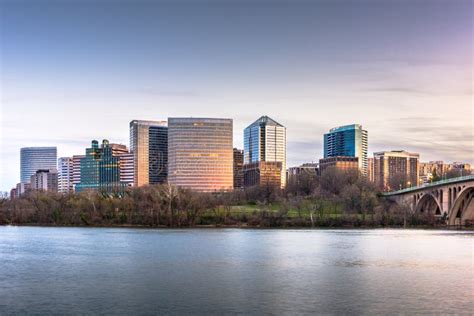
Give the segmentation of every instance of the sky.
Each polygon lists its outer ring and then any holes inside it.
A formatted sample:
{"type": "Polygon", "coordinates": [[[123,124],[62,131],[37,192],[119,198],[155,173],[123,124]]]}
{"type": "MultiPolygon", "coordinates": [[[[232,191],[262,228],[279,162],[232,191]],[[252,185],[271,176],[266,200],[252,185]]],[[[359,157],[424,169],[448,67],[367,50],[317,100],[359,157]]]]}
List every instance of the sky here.
{"type": "Polygon", "coordinates": [[[359,123],[369,132],[369,156],[376,151],[402,149],[420,153],[422,161],[436,160],[474,162],[473,63],[473,2],[459,0],[376,0],[273,1],[195,0],[152,1],[72,0],[0,0],[0,191],[7,191],[19,182],[20,148],[31,146],[58,146],[58,156],[82,154],[92,139],[104,139],[128,145],[130,121],[134,119],[157,120],[180,116],[233,118],[234,122],[234,146],[242,148],[243,129],[262,115],[268,115],[287,127],[288,166],[319,160],[323,153],[323,133],[336,126],[359,123]]]}

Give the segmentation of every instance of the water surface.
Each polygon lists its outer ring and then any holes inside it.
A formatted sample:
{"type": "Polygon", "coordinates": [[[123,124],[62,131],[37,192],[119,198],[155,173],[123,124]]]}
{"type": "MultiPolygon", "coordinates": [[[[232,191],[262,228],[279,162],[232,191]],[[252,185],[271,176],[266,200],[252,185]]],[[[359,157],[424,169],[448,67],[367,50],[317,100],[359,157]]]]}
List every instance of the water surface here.
{"type": "Polygon", "coordinates": [[[164,230],[101,228],[68,228],[0,227],[0,314],[89,314],[93,313],[120,314],[194,313],[205,314],[308,314],[321,313],[358,314],[469,313],[474,310],[474,232],[406,230],[250,230],[226,229],[164,230]]]}

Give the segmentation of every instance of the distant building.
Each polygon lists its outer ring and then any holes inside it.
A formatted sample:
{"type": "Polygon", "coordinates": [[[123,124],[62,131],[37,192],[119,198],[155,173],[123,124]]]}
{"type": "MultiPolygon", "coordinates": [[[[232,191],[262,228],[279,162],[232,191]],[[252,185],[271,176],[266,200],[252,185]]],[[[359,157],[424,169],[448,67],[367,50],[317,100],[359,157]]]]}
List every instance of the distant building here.
{"type": "Polygon", "coordinates": [[[287,173],[287,177],[289,182],[292,178],[297,177],[303,174],[306,174],[316,176],[319,172],[319,164],[317,163],[304,163],[303,165],[288,168],[287,173]]]}
{"type": "Polygon", "coordinates": [[[257,186],[264,187],[270,187],[281,188],[281,181],[282,163],[274,161],[269,162],[265,161],[253,162],[255,163],[244,164],[243,168],[244,178],[244,186],[247,187],[257,186]]]}
{"type": "MultiPolygon", "coordinates": [[[[15,194],[16,192],[16,197],[20,197],[24,194],[30,190],[30,182],[26,183],[21,182],[16,185],[15,194]]],[[[30,179],[31,181],[31,176],[30,179]]]]}
{"type": "Polygon", "coordinates": [[[363,129],[361,125],[357,124],[350,125],[332,128],[328,133],[324,134],[324,158],[337,157],[358,157],[359,168],[363,175],[367,175],[368,163],[368,135],[367,131],[363,129]]]}
{"type": "Polygon", "coordinates": [[[127,184],[120,181],[120,158],[113,155],[113,150],[108,141],[104,139],[100,148],[97,140],[93,140],[92,143],[91,148],[87,148],[85,157],[81,159],[80,165],[81,175],[81,182],[76,187],[76,191],[80,192],[87,189],[98,190],[111,193],[114,192],[122,192],[127,184]]]}
{"type": "MultiPolygon", "coordinates": [[[[286,185],[286,127],[267,116],[263,116],[244,129],[244,164],[251,164],[261,162],[280,162],[282,170],[280,172],[281,177],[280,186],[283,189],[286,185]]],[[[244,184],[252,182],[244,180],[244,184]]]]}
{"type": "Polygon", "coordinates": [[[134,154],[130,153],[126,145],[120,144],[110,143],[109,145],[112,150],[112,156],[119,157],[120,173],[120,182],[124,183],[129,187],[134,185],[134,154]]]}
{"type": "Polygon", "coordinates": [[[441,161],[431,161],[427,162],[419,162],[419,184],[425,184],[431,182],[434,176],[435,175],[436,175],[440,178],[441,178],[449,171],[450,167],[450,165],[441,161]]]}
{"type": "Polygon", "coordinates": [[[120,157],[120,181],[124,183],[129,187],[134,185],[134,154],[132,153],[127,153],[123,154],[120,154],[119,159],[120,157]]]}
{"type": "Polygon", "coordinates": [[[374,182],[374,158],[368,158],[368,162],[367,175],[368,179],[370,182],[374,182]]]}
{"type": "Polygon", "coordinates": [[[470,175],[472,172],[471,165],[468,163],[458,162],[454,162],[450,165],[450,169],[454,169],[459,171],[459,176],[461,176],[470,175]]]}
{"type": "Polygon", "coordinates": [[[234,185],[233,183],[234,189],[242,189],[243,187],[243,150],[235,148],[233,150],[233,167],[234,185]]]}
{"type": "Polygon", "coordinates": [[[387,151],[374,153],[374,176],[375,184],[382,190],[397,190],[399,189],[418,185],[419,181],[419,154],[415,153],[411,153],[400,150],[398,151],[387,151]]]}
{"type": "Polygon", "coordinates": [[[166,121],[154,121],[134,120],[130,122],[130,150],[134,155],[134,186],[141,186],[151,184],[158,184],[166,182],[168,173],[168,129],[166,121]]]}
{"type": "Polygon", "coordinates": [[[75,155],[72,157],[73,163],[73,177],[72,175],[73,190],[76,191],[76,187],[81,181],[81,164],[80,166],[81,159],[85,158],[85,155],[75,155]]]}
{"type": "Polygon", "coordinates": [[[62,157],[58,159],[58,193],[69,193],[73,192],[73,157],[62,157]]]}
{"type": "Polygon", "coordinates": [[[56,169],[41,169],[36,171],[36,173],[30,177],[30,189],[35,190],[39,190],[53,192],[58,192],[58,173],[56,169]]]}
{"type": "Polygon", "coordinates": [[[31,176],[36,173],[37,170],[42,169],[57,169],[57,147],[26,147],[20,149],[20,178],[22,183],[29,183],[31,176]]]}
{"type": "Polygon", "coordinates": [[[449,173],[457,176],[462,176],[471,174],[471,168],[470,164],[460,162],[446,163],[442,161],[431,161],[427,162],[419,162],[419,172],[420,184],[425,184],[433,181],[436,174],[437,180],[447,177],[449,173]]]}
{"type": "Polygon", "coordinates": [[[168,164],[168,175],[169,183],[173,185],[198,191],[209,192],[233,189],[233,121],[229,119],[207,118],[169,118],[168,123],[168,153],[169,157],[168,164]]]}
{"type": "Polygon", "coordinates": [[[334,167],[339,170],[344,171],[348,171],[353,170],[355,171],[360,170],[359,167],[360,166],[358,157],[357,157],[335,156],[337,157],[332,157],[320,159],[319,164],[319,171],[321,175],[324,174],[325,170],[330,167],[334,167]]]}
{"type": "Polygon", "coordinates": [[[16,188],[12,188],[10,191],[10,197],[9,195],[10,200],[17,198],[17,193],[16,189],[17,190],[16,188]]]}

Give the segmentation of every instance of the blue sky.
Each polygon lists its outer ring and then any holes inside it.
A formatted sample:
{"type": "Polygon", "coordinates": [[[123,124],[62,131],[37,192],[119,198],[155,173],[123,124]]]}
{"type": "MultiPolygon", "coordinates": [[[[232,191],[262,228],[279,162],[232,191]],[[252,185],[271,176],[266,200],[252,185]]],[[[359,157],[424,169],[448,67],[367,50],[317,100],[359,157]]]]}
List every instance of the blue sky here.
{"type": "Polygon", "coordinates": [[[27,146],[56,145],[60,156],[82,153],[91,140],[105,138],[128,145],[128,123],[133,119],[162,119],[172,116],[205,116],[234,118],[234,145],[242,148],[242,129],[260,116],[266,114],[288,127],[288,165],[317,160],[322,156],[322,134],[331,127],[360,122],[369,132],[369,151],[402,149],[419,152],[423,160],[465,161],[474,163],[473,64],[473,1],[257,1],[60,1],[1,1],[0,5],[0,95],[1,99],[0,160],[0,190],[7,190],[19,181],[19,148],[27,146]]]}

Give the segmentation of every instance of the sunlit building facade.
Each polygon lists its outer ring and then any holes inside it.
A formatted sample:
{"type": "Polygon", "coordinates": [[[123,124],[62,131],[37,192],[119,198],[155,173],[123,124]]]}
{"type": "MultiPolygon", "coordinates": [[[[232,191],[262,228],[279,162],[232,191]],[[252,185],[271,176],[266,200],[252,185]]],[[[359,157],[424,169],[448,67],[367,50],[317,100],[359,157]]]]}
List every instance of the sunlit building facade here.
{"type": "Polygon", "coordinates": [[[343,171],[353,171],[358,172],[359,168],[359,157],[336,156],[337,157],[331,157],[320,159],[319,164],[319,171],[322,176],[329,167],[333,167],[338,170],[343,171]]]}
{"type": "MultiPolygon", "coordinates": [[[[262,116],[257,120],[246,128],[244,130],[244,164],[247,164],[261,162],[279,162],[281,165],[280,180],[280,187],[283,188],[286,186],[286,129],[284,126],[267,116],[262,116]]],[[[245,183],[249,183],[252,181],[248,181],[245,183]]]]}
{"type": "Polygon", "coordinates": [[[281,184],[282,162],[273,162],[260,161],[258,162],[251,163],[243,165],[244,181],[244,186],[247,187],[257,186],[262,187],[266,187],[281,188],[281,184]]]}
{"type": "Polygon", "coordinates": [[[35,174],[37,170],[42,169],[48,170],[57,168],[57,147],[26,147],[20,149],[20,178],[22,183],[29,183],[31,179],[31,176],[35,174]]]}
{"type": "Polygon", "coordinates": [[[324,134],[324,158],[335,157],[339,156],[344,157],[358,157],[359,168],[362,174],[367,175],[368,167],[368,135],[367,131],[363,129],[361,125],[357,124],[350,125],[332,128],[328,133],[324,134]]]}
{"type": "Polygon", "coordinates": [[[385,191],[402,189],[404,188],[418,185],[419,179],[419,153],[412,153],[401,150],[395,151],[374,152],[374,178],[376,186],[385,191]]]}
{"type": "Polygon", "coordinates": [[[370,182],[374,182],[374,158],[368,158],[368,164],[367,173],[367,177],[370,182]]]}
{"type": "Polygon", "coordinates": [[[169,157],[168,164],[168,177],[170,184],[181,187],[203,192],[229,191],[233,189],[233,123],[231,119],[206,118],[169,118],[168,123],[168,153],[169,157]]]}
{"type": "Polygon", "coordinates": [[[166,182],[168,171],[168,129],[166,121],[154,121],[134,120],[130,122],[130,150],[134,156],[134,186],[141,186],[151,184],[158,184],[166,182]]]}

